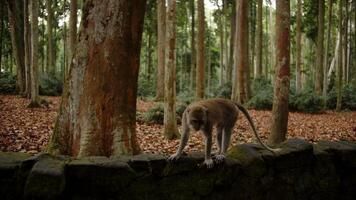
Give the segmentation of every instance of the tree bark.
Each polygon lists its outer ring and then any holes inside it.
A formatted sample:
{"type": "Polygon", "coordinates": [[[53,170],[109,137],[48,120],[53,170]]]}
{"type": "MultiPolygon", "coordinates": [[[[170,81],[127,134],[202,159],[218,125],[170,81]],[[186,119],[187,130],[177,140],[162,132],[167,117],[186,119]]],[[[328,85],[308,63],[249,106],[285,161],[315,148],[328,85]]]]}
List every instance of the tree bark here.
{"type": "MultiPolygon", "coordinates": [[[[77,42],[77,11],[78,9],[77,0],[71,0],[70,3],[70,9],[69,28],[69,47],[68,56],[67,56],[69,61],[67,66],[70,66],[69,62],[70,63],[74,55],[73,55],[75,51],[75,47],[77,42]]],[[[66,74],[68,73],[69,69],[67,69],[65,73],[66,74]]]]}
{"type": "Polygon", "coordinates": [[[179,134],[177,126],[176,117],[176,73],[176,13],[176,0],[168,0],[167,14],[166,21],[166,54],[165,82],[165,91],[164,114],[164,134],[167,139],[171,140],[179,137],[179,134]]]}
{"type": "Polygon", "coordinates": [[[29,106],[30,107],[39,107],[40,105],[39,99],[38,76],[38,1],[36,0],[31,0],[31,65],[30,76],[31,74],[30,80],[31,78],[31,95],[30,93],[31,98],[31,102],[29,106]]]}
{"type": "Polygon", "coordinates": [[[195,7],[194,2],[196,1],[190,1],[191,5],[190,10],[191,8],[191,32],[192,30],[191,37],[191,62],[190,79],[190,90],[193,91],[194,91],[195,82],[196,74],[196,58],[195,33],[195,7]]]}
{"type": "Polygon", "coordinates": [[[224,23],[223,19],[223,15],[221,12],[220,17],[220,21],[219,25],[220,33],[220,80],[220,86],[223,86],[225,84],[224,75],[224,67],[225,69],[224,62],[224,53],[225,55],[224,48],[224,36],[225,38],[223,23],[224,23]]]}
{"type": "Polygon", "coordinates": [[[344,37],[342,45],[343,51],[343,73],[342,75],[343,85],[347,84],[347,68],[348,62],[347,64],[348,47],[349,43],[348,34],[348,27],[349,15],[348,8],[349,10],[349,5],[348,0],[345,0],[345,6],[344,4],[345,10],[345,18],[343,23],[343,27],[344,31],[343,30],[344,35],[343,35],[344,37]]]}
{"type": "Polygon", "coordinates": [[[139,148],[136,137],[135,124],[137,88],[137,83],[140,59],[140,49],[143,27],[143,22],[146,4],[144,0],[118,0],[114,1],[106,0],[86,0],[84,5],[78,41],[67,82],[64,91],[60,111],[48,149],[49,152],[81,157],[86,156],[109,156],[126,154],[130,155],[139,153],[139,148]]]}
{"type": "Polygon", "coordinates": [[[227,81],[231,83],[232,81],[232,77],[234,62],[234,46],[235,42],[236,26],[236,3],[234,0],[232,3],[231,23],[231,27],[230,34],[231,32],[230,41],[229,57],[229,61],[227,67],[227,81]]]}
{"type": "Polygon", "coordinates": [[[165,67],[165,41],[166,21],[166,1],[164,0],[158,0],[157,5],[157,17],[158,21],[157,26],[158,33],[157,40],[157,58],[158,56],[157,81],[156,96],[155,101],[160,101],[164,100],[164,93],[165,85],[164,87],[165,67]]]}
{"type": "Polygon", "coordinates": [[[24,52],[25,58],[24,56],[25,72],[25,77],[26,83],[25,90],[25,94],[27,98],[31,98],[31,78],[30,80],[31,75],[30,70],[31,54],[30,47],[31,49],[30,42],[30,31],[29,16],[29,12],[28,8],[29,6],[29,2],[28,0],[24,0],[24,48],[25,54],[24,52]]]}
{"type": "Polygon", "coordinates": [[[324,62],[324,21],[325,5],[325,1],[323,0],[319,0],[319,6],[318,11],[319,9],[318,20],[318,27],[317,46],[317,56],[316,73],[315,86],[315,90],[317,95],[321,95],[322,94],[323,82],[324,62]]]}
{"type": "Polygon", "coordinates": [[[233,94],[235,95],[232,99],[241,103],[245,103],[249,97],[247,92],[250,91],[245,87],[249,85],[245,83],[249,80],[247,80],[249,76],[248,72],[249,64],[249,24],[248,26],[249,0],[241,0],[237,2],[237,29],[235,50],[236,58],[236,77],[237,81],[235,81],[235,90],[238,90],[233,94]]]}
{"type": "Polygon", "coordinates": [[[324,66],[323,85],[323,96],[324,106],[326,107],[327,96],[328,80],[328,75],[327,75],[329,68],[328,69],[329,63],[329,55],[330,41],[332,20],[332,13],[333,5],[332,1],[334,0],[328,0],[328,24],[327,33],[326,44],[326,48],[324,58],[324,66]]]}
{"type": "Polygon", "coordinates": [[[204,5],[204,1],[202,0],[198,0],[198,27],[197,48],[197,70],[196,77],[196,98],[197,100],[205,98],[204,97],[205,81],[204,77],[205,73],[205,51],[204,42],[205,24],[204,5]]]}
{"type": "Polygon", "coordinates": [[[11,36],[12,48],[12,53],[15,59],[16,64],[17,68],[17,82],[18,90],[20,95],[24,95],[25,90],[26,86],[25,75],[25,69],[24,56],[25,52],[23,46],[24,48],[24,30],[23,11],[24,1],[22,0],[16,0],[18,1],[11,0],[7,0],[8,9],[9,23],[11,36]]]}
{"type": "Polygon", "coordinates": [[[296,39],[296,57],[297,55],[296,62],[296,91],[298,94],[301,90],[301,54],[302,50],[301,43],[301,31],[302,5],[302,0],[298,0],[297,7],[297,16],[296,39]]]}
{"type": "Polygon", "coordinates": [[[340,0],[339,3],[339,8],[338,15],[339,19],[338,23],[339,35],[339,40],[338,59],[337,70],[336,83],[337,97],[336,110],[339,111],[341,110],[342,92],[343,84],[342,80],[343,70],[343,46],[343,21],[343,0],[340,0]]]}
{"type": "MultiPolygon", "coordinates": [[[[5,2],[4,0],[0,0],[0,71],[2,71],[2,66],[3,68],[2,61],[2,57],[3,41],[3,26],[4,14],[4,10],[5,2]]],[[[5,72],[5,67],[4,70],[5,72]]]]}
{"type": "Polygon", "coordinates": [[[47,54],[48,52],[47,59],[48,57],[47,64],[47,69],[49,73],[53,76],[55,75],[55,68],[53,44],[53,17],[52,0],[46,0],[47,19],[47,54]]]}
{"type": "Polygon", "coordinates": [[[258,3],[257,16],[257,33],[256,54],[256,58],[255,73],[255,77],[260,77],[262,74],[262,61],[263,37],[263,29],[262,16],[263,2],[262,0],[258,0],[257,3],[258,3]]]}
{"type": "Polygon", "coordinates": [[[286,138],[288,123],[288,102],[289,96],[290,74],[290,0],[280,0],[276,2],[276,44],[277,51],[276,56],[276,66],[275,81],[274,96],[272,114],[271,123],[272,121],[271,130],[271,134],[267,141],[271,145],[275,145],[285,140],[286,138]]]}

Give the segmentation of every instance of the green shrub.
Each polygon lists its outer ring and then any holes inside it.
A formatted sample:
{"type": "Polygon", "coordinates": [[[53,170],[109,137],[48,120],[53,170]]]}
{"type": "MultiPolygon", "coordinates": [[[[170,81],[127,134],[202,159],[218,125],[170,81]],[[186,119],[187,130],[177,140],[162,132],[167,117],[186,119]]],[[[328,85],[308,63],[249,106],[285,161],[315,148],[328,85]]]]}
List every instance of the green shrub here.
{"type": "Polygon", "coordinates": [[[163,124],[164,116],[164,109],[163,104],[158,104],[158,105],[148,110],[144,115],[144,120],[149,123],[163,124]]]}
{"type": "Polygon", "coordinates": [[[153,97],[155,94],[155,88],[156,90],[155,84],[153,84],[151,80],[150,80],[146,77],[142,75],[139,76],[139,77],[137,93],[137,96],[142,97],[153,97]]]}
{"type": "Polygon", "coordinates": [[[300,92],[301,93],[291,94],[289,97],[289,110],[292,111],[298,111],[302,112],[315,113],[319,112],[323,110],[323,98],[320,96],[316,95],[316,94],[312,89],[308,88],[300,92]]]}
{"type": "Polygon", "coordinates": [[[256,79],[252,82],[252,87],[253,95],[252,97],[246,104],[247,107],[257,109],[271,109],[273,104],[273,88],[271,84],[271,81],[265,78],[261,77],[256,79]]]}
{"type": "Polygon", "coordinates": [[[214,93],[216,97],[229,99],[231,98],[232,90],[232,83],[230,82],[228,82],[223,85],[217,88],[215,92],[214,93]]]}
{"type": "Polygon", "coordinates": [[[5,72],[0,72],[0,93],[3,94],[15,94],[17,92],[16,89],[16,76],[12,75],[11,73],[5,72]]]}
{"type": "MultiPolygon", "coordinates": [[[[356,110],[356,85],[354,84],[348,84],[346,85],[345,85],[342,91],[342,98],[341,105],[342,109],[356,110]]],[[[335,87],[333,87],[327,96],[327,107],[330,109],[336,109],[337,95],[335,87]]]]}
{"type": "Polygon", "coordinates": [[[53,96],[60,96],[62,93],[63,88],[63,84],[61,80],[60,80],[55,76],[47,74],[43,74],[40,76],[39,87],[39,93],[40,95],[53,96]]]}

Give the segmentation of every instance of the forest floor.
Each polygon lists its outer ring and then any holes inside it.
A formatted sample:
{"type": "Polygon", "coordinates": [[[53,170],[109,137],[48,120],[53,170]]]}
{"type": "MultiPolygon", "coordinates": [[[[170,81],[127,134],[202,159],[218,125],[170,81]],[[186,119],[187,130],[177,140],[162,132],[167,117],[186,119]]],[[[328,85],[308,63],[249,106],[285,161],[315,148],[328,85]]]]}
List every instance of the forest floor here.
{"type": "MultiPolygon", "coordinates": [[[[49,103],[48,107],[31,109],[27,107],[29,100],[12,95],[0,95],[0,151],[25,152],[35,154],[41,151],[47,144],[52,133],[54,123],[60,103],[60,97],[40,97],[47,100],[49,103]]],[[[356,112],[341,112],[327,111],[321,114],[289,113],[288,138],[303,138],[311,142],[316,142],[320,140],[341,140],[356,141],[356,112]]],[[[167,141],[163,136],[163,125],[157,124],[151,124],[138,121],[136,127],[138,140],[142,151],[146,153],[172,154],[176,149],[180,140],[167,141]]],[[[255,138],[250,128],[246,119],[240,115],[232,137],[232,144],[256,142],[255,138]]],[[[249,110],[263,141],[266,141],[269,131],[271,112],[265,111],[249,110]]],[[[201,133],[192,134],[185,152],[196,151],[203,151],[204,146],[201,133]]],[[[137,107],[139,112],[143,112],[155,105],[155,102],[138,100],[137,107]]],[[[214,140],[214,150],[218,149],[214,140]]]]}

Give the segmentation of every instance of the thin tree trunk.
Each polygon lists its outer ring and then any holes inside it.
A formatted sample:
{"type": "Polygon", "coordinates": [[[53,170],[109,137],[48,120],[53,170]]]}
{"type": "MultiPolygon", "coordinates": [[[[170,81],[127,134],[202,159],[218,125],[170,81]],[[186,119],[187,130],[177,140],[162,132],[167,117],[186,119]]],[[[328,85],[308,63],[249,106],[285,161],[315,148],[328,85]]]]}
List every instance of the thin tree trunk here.
{"type": "Polygon", "coordinates": [[[77,11],[78,9],[77,0],[71,0],[70,3],[70,9],[69,28],[69,47],[67,63],[68,69],[67,69],[65,74],[69,72],[69,68],[72,57],[73,58],[77,41],[77,11]]]}
{"type": "Polygon", "coordinates": [[[157,21],[158,19],[157,26],[158,33],[157,38],[157,55],[158,59],[157,78],[156,96],[155,101],[160,101],[164,100],[164,92],[165,88],[164,84],[165,76],[165,41],[166,21],[166,1],[164,0],[158,0],[157,5],[157,21]]]}
{"type": "Polygon", "coordinates": [[[248,99],[248,96],[246,88],[247,84],[246,85],[249,69],[248,71],[249,65],[249,27],[248,23],[249,9],[249,0],[240,0],[237,4],[237,32],[236,36],[237,48],[235,52],[236,56],[236,68],[237,66],[236,75],[237,80],[235,83],[235,90],[238,90],[234,94],[233,100],[237,101],[241,103],[245,103],[248,99]]]}
{"type": "Polygon", "coordinates": [[[348,37],[348,28],[349,14],[348,10],[349,6],[348,0],[345,0],[345,6],[344,4],[345,10],[345,18],[343,23],[343,27],[344,31],[343,30],[344,36],[343,34],[344,38],[343,41],[344,41],[342,46],[343,50],[343,71],[342,75],[343,85],[347,84],[347,55],[349,42],[348,37]]]}
{"type": "Polygon", "coordinates": [[[31,85],[31,102],[29,106],[30,107],[39,107],[40,105],[39,99],[38,76],[38,1],[36,0],[31,0],[31,73],[31,85]]]}
{"type": "Polygon", "coordinates": [[[31,49],[30,42],[30,29],[29,18],[29,14],[28,10],[29,4],[28,0],[24,0],[24,48],[25,54],[24,52],[25,58],[24,56],[25,70],[25,79],[26,81],[25,94],[27,98],[31,98],[30,93],[31,95],[31,81],[30,76],[31,78],[30,69],[30,64],[31,60],[30,47],[31,49]]]}
{"type": "Polygon", "coordinates": [[[204,97],[205,81],[205,76],[204,78],[205,72],[205,53],[204,40],[205,26],[204,5],[204,1],[202,0],[198,0],[198,25],[197,46],[197,59],[196,88],[196,98],[197,100],[205,98],[204,97]]]}
{"type": "MultiPolygon", "coordinates": [[[[5,3],[4,0],[0,0],[0,70],[1,72],[3,67],[2,62],[2,57],[3,41],[3,28],[4,12],[4,7],[5,3]]],[[[6,72],[5,68],[4,69],[6,72]]]]}
{"type": "Polygon", "coordinates": [[[263,29],[262,16],[263,2],[262,0],[258,0],[257,3],[258,8],[257,11],[257,33],[256,54],[256,58],[255,73],[255,78],[258,77],[260,77],[262,74],[262,53],[263,45],[262,47],[263,41],[263,29]]]}
{"type": "Polygon", "coordinates": [[[302,50],[301,41],[301,35],[302,35],[301,31],[302,5],[302,0],[298,0],[297,7],[297,15],[296,40],[296,57],[297,55],[296,62],[296,91],[298,94],[301,90],[301,54],[302,50]]]}
{"type": "Polygon", "coordinates": [[[324,22],[325,4],[325,0],[319,0],[318,17],[318,27],[317,46],[316,70],[315,89],[317,95],[321,95],[322,94],[323,82],[324,62],[324,22]]]}
{"type": "Polygon", "coordinates": [[[339,111],[341,110],[342,92],[343,84],[342,80],[343,70],[343,48],[342,50],[343,44],[343,22],[342,24],[343,18],[343,1],[341,0],[339,2],[339,11],[338,15],[339,19],[338,27],[339,31],[339,42],[338,57],[337,74],[336,79],[337,97],[336,110],[339,111]]]}
{"type": "Polygon", "coordinates": [[[333,4],[332,1],[334,0],[328,0],[328,24],[327,33],[326,44],[326,48],[324,58],[324,66],[323,85],[323,97],[324,105],[326,108],[327,94],[328,82],[328,78],[327,74],[329,69],[328,70],[329,62],[329,55],[330,41],[331,33],[332,17],[332,13],[333,7],[332,9],[333,4]]]}
{"type": "Polygon", "coordinates": [[[47,69],[49,73],[53,76],[55,75],[55,69],[54,56],[54,52],[53,47],[54,49],[53,42],[53,13],[52,4],[52,0],[46,0],[47,18],[47,44],[47,54],[48,52],[47,59],[48,57],[47,64],[47,69]]]}
{"type": "Polygon", "coordinates": [[[191,1],[191,8],[190,6],[191,12],[191,32],[192,30],[191,37],[191,62],[190,79],[190,90],[193,91],[194,91],[196,75],[196,58],[195,33],[195,7],[194,2],[196,1],[191,1]]]}
{"type": "Polygon", "coordinates": [[[280,0],[276,2],[276,44],[277,51],[276,58],[277,65],[276,66],[274,96],[271,123],[271,134],[268,139],[268,143],[271,145],[275,145],[282,142],[286,139],[288,123],[288,102],[289,96],[290,74],[290,0],[280,0]]]}
{"type": "Polygon", "coordinates": [[[224,69],[225,68],[224,63],[224,53],[225,55],[224,48],[224,36],[225,38],[223,23],[224,23],[223,18],[223,12],[221,12],[220,17],[219,29],[220,29],[220,61],[220,86],[223,86],[225,84],[224,69]]]}
{"type": "MultiPolygon", "coordinates": [[[[7,0],[8,9],[9,23],[11,36],[12,46],[12,55],[14,56],[17,68],[17,80],[18,90],[20,95],[24,95],[25,89],[26,88],[25,71],[24,56],[25,52],[23,46],[24,48],[24,25],[23,8],[24,4],[23,0],[14,1],[12,0],[7,0]]],[[[12,70],[12,65],[11,67],[11,72],[12,70]]]]}
{"type": "Polygon", "coordinates": [[[236,1],[233,1],[232,4],[231,22],[231,26],[230,35],[231,33],[230,39],[230,43],[229,58],[229,62],[227,66],[227,81],[231,83],[232,81],[232,77],[234,62],[234,48],[236,29],[236,1]]]}
{"type": "Polygon", "coordinates": [[[176,85],[176,25],[176,0],[168,0],[167,14],[166,21],[166,52],[165,85],[165,92],[164,115],[164,134],[167,139],[173,139],[179,137],[179,134],[177,126],[176,117],[176,85]]]}
{"type": "Polygon", "coordinates": [[[147,67],[146,69],[147,69],[146,73],[147,77],[147,80],[150,81],[151,75],[151,65],[152,65],[151,61],[152,53],[151,48],[152,40],[151,31],[148,31],[148,36],[147,41],[148,39],[147,46],[147,60],[146,58],[147,63],[147,67]]]}
{"type": "Polygon", "coordinates": [[[69,155],[77,157],[90,156],[115,156],[124,154],[130,155],[139,153],[139,148],[136,137],[135,124],[137,88],[137,83],[140,59],[140,51],[146,0],[118,0],[114,1],[106,0],[86,0],[83,10],[82,19],[82,25],[79,34],[78,42],[71,68],[68,80],[63,94],[61,106],[52,137],[47,150],[51,153],[69,155]]]}

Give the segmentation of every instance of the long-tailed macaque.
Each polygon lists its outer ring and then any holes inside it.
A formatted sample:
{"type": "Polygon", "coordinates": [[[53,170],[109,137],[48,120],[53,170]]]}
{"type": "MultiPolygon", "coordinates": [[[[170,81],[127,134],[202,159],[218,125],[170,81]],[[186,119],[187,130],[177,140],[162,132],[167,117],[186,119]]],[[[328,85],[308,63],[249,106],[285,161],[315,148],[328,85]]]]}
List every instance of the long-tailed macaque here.
{"type": "Polygon", "coordinates": [[[247,110],[241,105],[230,100],[224,99],[209,99],[196,102],[189,105],[184,112],[182,118],[182,132],[180,144],[177,152],[168,158],[169,161],[173,161],[179,159],[182,153],[182,152],[188,141],[190,130],[200,131],[204,134],[205,140],[205,158],[204,163],[208,168],[212,168],[214,164],[211,157],[212,137],[212,132],[213,126],[216,126],[217,132],[217,137],[218,151],[215,159],[217,163],[221,163],[225,159],[225,155],[230,143],[231,134],[234,126],[238,118],[238,112],[240,109],[247,119],[259,143],[268,150],[274,152],[278,151],[278,149],[273,149],[264,144],[261,140],[258,134],[254,124],[247,110]]]}

